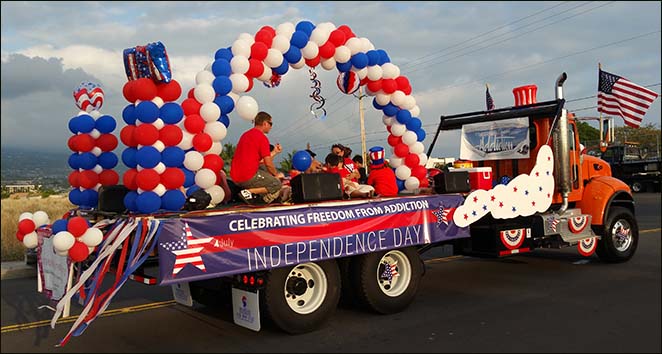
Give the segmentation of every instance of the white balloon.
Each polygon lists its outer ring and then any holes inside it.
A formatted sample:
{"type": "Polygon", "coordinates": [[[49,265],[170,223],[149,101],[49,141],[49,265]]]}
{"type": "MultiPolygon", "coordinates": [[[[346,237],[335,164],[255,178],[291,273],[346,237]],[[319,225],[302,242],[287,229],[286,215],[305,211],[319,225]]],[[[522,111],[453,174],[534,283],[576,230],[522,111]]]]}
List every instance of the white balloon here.
{"type": "Polygon", "coordinates": [[[152,143],[152,147],[154,147],[157,151],[161,152],[165,149],[165,145],[162,141],[158,140],[153,144],[152,143]]]}
{"type": "Polygon", "coordinates": [[[351,55],[353,55],[361,51],[362,47],[362,44],[359,38],[353,37],[349,39],[348,39],[346,43],[345,44],[350,50],[351,55]]]}
{"type": "Polygon", "coordinates": [[[385,63],[382,65],[383,77],[383,78],[388,79],[393,79],[399,76],[399,68],[393,64],[391,63],[385,63]]]}
{"type": "Polygon", "coordinates": [[[401,124],[395,120],[391,126],[391,134],[395,136],[402,136],[407,130],[405,125],[401,124]]]}
{"type": "Polygon", "coordinates": [[[230,63],[233,75],[234,74],[244,74],[248,71],[249,67],[249,61],[247,57],[239,55],[240,56],[235,56],[231,59],[230,63]]]}
{"type": "Polygon", "coordinates": [[[296,63],[294,63],[290,64],[291,67],[295,69],[300,69],[304,67],[305,65],[305,59],[303,57],[296,63]]]}
{"type": "Polygon", "coordinates": [[[339,63],[345,63],[349,61],[351,57],[351,53],[350,49],[346,46],[342,45],[337,47],[335,52],[334,55],[334,59],[339,63]]]}
{"type": "Polygon", "coordinates": [[[282,63],[284,59],[283,54],[278,50],[273,48],[269,48],[268,51],[266,58],[264,59],[264,63],[268,65],[271,68],[275,68],[279,67],[282,63]]]}
{"type": "Polygon", "coordinates": [[[382,69],[380,65],[373,65],[367,67],[368,71],[367,75],[370,80],[375,81],[381,79],[383,74],[382,69]]]}
{"type": "Polygon", "coordinates": [[[390,94],[386,94],[379,92],[375,97],[375,98],[378,104],[379,104],[382,106],[386,106],[390,101],[390,94]]]}
{"type": "Polygon", "coordinates": [[[419,179],[414,176],[409,176],[405,181],[405,189],[411,191],[416,189],[419,188],[420,184],[420,183],[419,179]]]}
{"type": "Polygon", "coordinates": [[[203,104],[208,102],[212,102],[215,98],[216,94],[212,86],[213,85],[203,83],[196,86],[194,90],[194,96],[197,101],[203,104]]]}
{"type": "Polygon", "coordinates": [[[406,100],[406,96],[402,91],[398,90],[394,91],[391,95],[390,101],[395,105],[402,108],[406,100]]]}
{"type": "Polygon", "coordinates": [[[225,193],[222,187],[218,185],[214,185],[204,190],[211,196],[211,203],[213,204],[217,204],[223,201],[224,197],[225,197],[225,193]]]}
{"type": "Polygon", "coordinates": [[[212,139],[212,141],[220,141],[224,139],[227,134],[227,129],[224,124],[218,121],[209,122],[205,125],[204,132],[208,134],[212,139]]]}
{"type": "Polygon", "coordinates": [[[50,219],[46,212],[39,210],[41,211],[37,211],[32,215],[32,219],[35,224],[36,228],[46,225],[50,224],[50,219]]]}
{"type": "Polygon", "coordinates": [[[34,218],[33,213],[29,212],[24,212],[19,215],[18,221],[20,221],[24,219],[29,219],[34,220],[34,218]]]}
{"type": "Polygon", "coordinates": [[[164,185],[159,183],[152,191],[158,195],[160,197],[164,195],[164,194],[167,190],[165,186],[164,185]]]}
{"type": "Polygon", "coordinates": [[[204,69],[205,71],[212,72],[212,68],[213,62],[209,62],[205,65],[204,69]]]}
{"type": "Polygon", "coordinates": [[[281,34],[278,34],[273,38],[271,48],[275,49],[282,53],[284,53],[288,51],[290,47],[290,43],[289,38],[281,34]]]}
{"type": "Polygon", "coordinates": [[[231,49],[233,56],[241,56],[248,57],[250,56],[251,48],[252,43],[248,43],[248,42],[244,40],[239,39],[235,41],[234,41],[232,45],[231,49]]]}
{"type": "Polygon", "coordinates": [[[205,122],[212,122],[216,121],[220,118],[221,114],[220,107],[216,103],[212,102],[207,102],[202,105],[200,109],[200,115],[205,122]]]}
{"type": "Polygon", "coordinates": [[[419,154],[424,152],[425,148],[423,144],[420,142],[418,141],[409,146],[409,149],[410,153],[419,154]]]}
{"type": "Polygon", "coordinates": [[[166,167],[164,163],[163,162],[159,162],[153,169],[159,174],[161,174],[165,171],[166,167]]]}
{"type": "Polygon", "coordinates": [[[272,69],[263,62],[262,64],[263,66],[263,73],[257,79],[261,81],[264,82],[269,81],[272,75],[272,69]]]}
{"type": "Polygon", "coordinates": [[[98,174],[99,174],[103,171],[103,167],[99,166],[101,165],[98,165],[98,164],[94,166],[92,170],[93,171],[98,174]]]}
{"type": "Polygon", "coordinates": [[[216,181],[216,174],[212,170],[207,168],[203,168],[196,172],[195,177],[195,184],[199,186],[200,188],[205,189],[209,188],[214,185],[215,185],[216,181]]]}
{"type": "MultiPolygon", "coordinates": [[[[138,172],[142,171],[144,168],[142,166],[138,165],[137,166],[136,168],[138,172]]],[[[81,191],[82,191],[85,189],[81,187],[81,191]]]]}
{"type": "Polygon", "coordinates": [[[70,232],[66,231],[61,231],[53,236],[53,246],[56,251],[68,251],[74,244],[76,240],[74,236],[70,232]]]}
{"type": "Polygon", "coordinates": [[[318,26],[312,31],[312,32],[310,36],[310,41],[314,42],[315,43],[319,46],[321,46],[326,43],[329,38],[330,34],[330,31],[322,27],[318,26]]]}
{"type": "Polygon", "coordinates": [[[416,105],[416,101],[414,97],[410,95],[406,95],[405,100],[403,104],[403,108],[407,110],[409,110],[413,109],[416,105]]]}
{"type": "Polygon", "coordinates": [[[158,118],[151,124],[154,125],[157,129],[158,130],[162,129],[165,125],[165,122],[160,118],[158,118]]]}
{"type": "Polygon", "coordinates": [[[396,121],[394,117],[390,117],[390,116],[383,115],[382,118],[383,123],[388,126],[392,126],[395,120],[396,121]]]}
{"type": "Polygon", "coordinates": [[[402,166],[404,163],[404,159],[396,156],[397,155],[393,155],[389,160],[389,163],[390,167],[395,168],[402,166]]]}
{"type": "Polygon", "coordinates": [[[395,173],[397,178],[402,180],[406,180],[407,178],[411,176],[411,169],[407,166],[403,164],[396,168],[395,173]]]}
{"type": "Polygon", "coordinates": [[[420,117],[420,109],[418,105],[417,105],[413,108],[409,110],[413,118],[414,117],[420,117]]]}
{"type": "Polygon", "coordinates": [[[247,77],[243,74],[231,74],[230,77],[229,77],[232,83],[232,91],[236,93],[244,92],[248,89],[249,85],[249,82],[247,77]]]}
{"type": "Polygon", "coordinates": [[[276,34],[284,36],[288,41],[290,40],[292,35],[295,31],[295,26],[293,23],[289,22],[284,22],[286,23],[279,24],[276,29],[276,34]]]}
{"type": "Polygon", "coordinates": [[[316,43],[312,41],[308,41],[308,42],[305,47],[302,48],[301,51],[303,58],[308,59],[312,59],[316,57],[319,53],[319,47],[316,43]]]}
{"type": "Polygon", "coordinates": [[[101,115],[100,111],[96,110],[92,110],[89,114],[91,116],[95,119],[99,118],[102,114],[101,115]]]}
{"type": "MultiPolygon", "coordinates": [[[[100,154],[104,151],[102,151],[101,148],[95,146],[91,151],[91,153],[97,157],[101,155],[100,154]]],[[[138,122],[137,120],[136,122],[138,122]]]]}
{"type": "Polygon", "coordinates": [[[184,128],[183,127],[182,132],[183,134],[182,139],[178,145],[177,143],[177,146],[184,150],[188,150],[192,148],[193,147],[192,142],[194,135],[190,133],[184,128]]]}
{"type": "Polygon", "coordinates": [[[232,98],[235,105],[235,107],[237,103],[240,96],[237,94],[233,92],[229,92],[231,93],[228,93],[228,96],[232,98]]]}
{"type": "Polygon", "coordinates": [[[80,238],[78,239],[89,247],[94,247],[100,244],[103,240],[103,233],[100,229],[93,227],[89,227],[85,232],[80,238]]]}
{"type": "Polygon", "coordinates": [[[369,50],[374,50],[375,48],[373,44],[367,38],[363,37],[360,38],[360,39],[362,47],[361,51],[363,52],[367,52],[369,50]]]}
{"type": "Polygon", "coordinates": [[[419,158],[419,165],[424,166],[427,164],[428,157],[426,153],[423,152],[418,154],[419,158]]]}
{"type": "Polygon", "coordinates": [[[31,249],[37,247],[38,243],[38,237],[37,233],[33,231],[33,232],[26,234],[23,239],[23,243],[25,247],[31,249]]]}
{"type": "Polygon", "coordinates": [[[416,142],[417,142],[417,135],[415,132],[408,130],[402,135],[402,142],[407,145],[410,146],[416,142]]]}
{"type": "Polygon", "coordinates": [[[95,250],[95,246],[87,246],[88,250],[88,251],[90,254],[95,250]]]}
{"type": "Polygon", "coordinates": [[[94,139],[96,139],[100,137],[101,133],[96,129],[91,129],[93,130],[89,132],[89,135],[94,139]]]}
{"type": "Polygon", "coordinates": [[[242,40],[245,41],[250,47],[255,41],[255,40],[253,36],[251,34],[244,32],[245,33],[241,33],[238,37],[238,40],[242,40]]]}
{"type": "Polygon", "coordinates": [[[324,29],[329,32],[331,32],[336,29],[336,27],[333,23],[329,22],[324,22],[319,24],[316,26],[324,29]]]}
{"type": "Polygon", "coordinates": [[[212,154],[215,155],[219,155],[221,154],[223,150],[223,145],[221,144],[222,143],[217,141],[212,143],[212,147],[206,152],[205,151],[204,155],[208,155],[212,154]]]}
{"type": "Polygon", "coordinates": [[[184,163],[183,163],[186,168],[192,171],[197,171],[203,167],[204,161],[203,155],[199,152],[195,151],[188,151],[185,155],[184,163]]]}
{"type": "Polygon", "coordinates": [[[241,118],[248,121],[252,121],[255,117],[259,111],[258,104],[254,98],[250,96],[241,96],[237,103],[237,112],[241,118]]]}
{"type": "Polygon", "coordinates": [[[352,67],[352,71],[355,71],[357,74],[359,79],[362,80],[367,76],[367,68],[357,69],[354,67],[352,67]]]}
{"type": "Polygon", "coordinates": [[[159,108],[161,108],[164,104],[165,103],[163,99],[161,97],[157,96],[150,100],[159,108]]]}
{"type": "Polygon", "coordinates": [[[56,251],[55,253],[60,256],[64,257],[68,257],[68,250],[64,251],[56,251]]]}
{"type": "Polygon", "coordinates": [[[215,78],[214,74],[210,71],[206,70],[204,70],[197,73],[195,78],[196,84],[197,85],[203,84],[207,84],[211,85],[213,82],[215,78]]]}
{"type": "Polygon", "coordinates": [[[332,56],[331,58],[325,59],[321,61],[321,66],[326,70],[331,70],[335,68],[336,68],[336,62],[334,58],[332,56]]]}

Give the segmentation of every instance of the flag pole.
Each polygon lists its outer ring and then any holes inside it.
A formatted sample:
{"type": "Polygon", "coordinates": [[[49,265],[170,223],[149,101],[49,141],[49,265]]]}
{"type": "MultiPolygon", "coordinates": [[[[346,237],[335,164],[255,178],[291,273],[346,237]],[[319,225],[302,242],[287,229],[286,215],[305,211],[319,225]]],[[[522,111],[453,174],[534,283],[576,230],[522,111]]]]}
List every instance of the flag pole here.
{"type": "MultiPolygon", "coordinates": [[[[599,135],[600,133],[599,147],[602,152],[606,151],[606,143],[604,140],[603,125],[603,121],[602,112],[599,111],[599,135]]],[[[599,82],[600,80],[601,62],[598,63],[599,73],[599,82]]],[[[598,87],[598,92],[600,89],[600,87],[598,87]]]]}

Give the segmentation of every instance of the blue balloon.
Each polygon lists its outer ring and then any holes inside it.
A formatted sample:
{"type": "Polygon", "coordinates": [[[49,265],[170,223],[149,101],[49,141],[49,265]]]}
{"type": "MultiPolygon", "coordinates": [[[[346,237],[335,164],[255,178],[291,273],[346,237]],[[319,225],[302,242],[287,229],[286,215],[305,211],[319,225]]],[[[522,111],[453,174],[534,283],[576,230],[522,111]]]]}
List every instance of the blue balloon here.
{"type": "Polygon", "coordinates": [[[161,205],[163,209],[171,211],[177,211],[181,209],[184,205],[186,201],[186,196],[179,190],[167,190],[161,197],[161,205]]]}
{"type": "Polygon", "coordinates": [[[137,150],[136,156],[136,160],[139,165],[144,168],[154,168],[160,162],[161,158],[161,154],[155,147],[151,146],[144,146],[137,150]]]}
{"type": "Polygon", "coordinates": [[[312,22],[304,20],[298,22],[294,29],[297,31],[302,31],[308,35],[306,36],[310,36],[312,32],[316,27],[312,22]]]}
{"type": "Polygon", "coordinates": [[[136,200],[139,194],[135,191],[129,191],[125,196],[123,202],[124,200],[124,206],[130,211],[137,211],[138,209],[136,204],[136,200]]]}
{"type": "Polygon", "coordinates": [[[405,181],[400,179],[396,178],[396,183],[399,191],[401,191],[405,189],[405,181]]]}
{"type": "Polygon", "coordinates": [[[421,128],[417,130],[416,129],[417,141],[421,142],[425,139],[426,135],[426,133],[424,129],[421,128]]]}
{"type": "Polygon", "coordinates": [[[69,200],[72,204],[77,205],[81,205],[82,199],[82,193],[78,188],[74,188],[69,192],[68,197],[69,200]]]}
{"type": "Polygon", "coordinates": [[[216,60],[220,59],[224,59],[229,62],[233,57],[233,55],[231,50],[228,46],[228,48],[221,48],[217,50],[215,54],[215,58],[216,60]]]}
{"type": "Polygon", "coordinates": [[[380,59],[379,53],[375,50],[368,50],[366,54],[368,58],[368,65],[371,66],[378,65],[379,63],[379,57],[380,59]]]}
{"type": "Polygon", "coordinates": [[[56,234],[59,232],[63,231],[67,231],[68,221],[67,219],[59,219],[52,223],[52,234],[56,234]]]}
{"type": "Polygon", "coordinates": [[[162,119],[165,124],[175,124],[179,123],[182,119],[184,114],[183,110],[180,105],[174,102],[168,102],[161,107],[159,111],[160,118],[162,119]]]}
{"type": "Polygon", "coordinates": [[[295,47],[300,49],[306,46],[308,42],[309,38],[309,35],[302,31],[297,30],[292,34],[292,38],[290,40],[290,44],[295,47]]]}
{"type": "Polygon", "coordinates": [[[122,113],[122,117],[125,123],[129,125],[135,125],[136,120],[136,116],[135,107],[133,104],[129,104],[124,108],[122,113]]]}
{"type": "Polygon", "coordinates": [[[312,162],[312,157],[308,152],[304,150],[300,150],[295,153],[292,158],[292,166],[297,170],[303,172],[311,166],[312,162]]]}
{"type": "Polygon", "coordinates": [[[115,153],[108,151],[109,152],[104,152],[99,155],[97,159],[98,164],[104,169],[110,169],[114,168],[117,164],[118,163],[118,159],[115,153]]]}
{"type": "Polygon", "coordinates": [[[283,55],[285,59],[288,63],[294,64],[299,62],[302,58],[302,54],[300,49],[295,47],[296,46],[290,46],[290,47],[283,55]]]}
{"type": "Polygon", "coordinates": [[[166,147],[161,153],[161,160],[166,167],[179,167],[183,164],[185,157],[185,153],[180,147],[174,146],[166,147]]]}
{"type": "Polygon", "coordinates": [[[229,96],[225,95],[220,95],[222,96],[219,96],[214,99],[214,103],[216,103],[220,109],[223,115],[226,115],[230,113],[234,108],[235,104],[233,99],[229,96]]]}
{"type": "Polygon", "coordinates": [[[81,202],[80,206],[83,207],[96,208],[98,205],[98,192],[93,189],[87,189],[81,192],[81,202]]]}
{"type": "Polygon", "coordinates": [[[231,92],[232,88],[232,82],[227,75],[218,75],[214,80],[212,84],[214,90],[217,95],[224,96],[231,92]]]}
{"type": "Polygon", "coordinates": [[[217,58],[212,65],[212,71],[214,75],[214,76],[218,77],[219,76],[229,76],[233,73],[232,72],[230,61],[222,58],[217,58]]]}
{"type": "Polygon", "coordinates": [[[387,54],[383,49],[378,49],[377,51],[379,55],[379,65],[382,65],[391,61],[387,54]]]}
{"type": "Polygon", "coordinates": [[[182,168],[182,172],[183,171],[185,176],[185,180],[183,184],[184,187],[187,188],[194,186],[195,182],[195,174],[193,171],[189,170],[186,168],[182,168]]]}
{"type": "Polygon", "coordinates": [[[349,61],[345,63],[338,63],[337,61],[336,65],[337,69],[341,72],[349,72],[352,66],[351,60],[349,61]]]}
{"type": "Polygon", "coordinates": [[[392,117],[397,115],[399,108],[391,103],[390,101],[383,109],[383,113],[387,116],[392,117]]]}
{"type": "Polygon", "coordinates": [[[79,153],[75,152],[71,154],[68,159],[68,164],[72,169],[76,170],[81,167],[78,159],[79,157],[79,153]]]}
{"type": "Polygon", "coordinates": [[[93,153],[89,152],[85,152],[81,154],[80,154],[78,158],[79,169],[80,168],[86,170],[88,170],[93,169],[96,165],[98,160],[97,158],[93,153]]]}
{"type": "Polygon", "coordinates": [[[379,110],[382,110],[387,106],[383,106],[378,103],[376,98],[373,98],[372,105],[373,103],[373,107],[379,110]]]}
{"type": "Polygon", "coordinates": [[[116,122],[114,118],[112,116],[108,115],[103,115],[96,120],[95,125],[96,129],[101,133],[103,134],[110,133],[115,130],[116,126],[116,122]]]}
{"type": "Polygon", "coordinates": [[[78,118],[76,121],[78,132],[83,133],[90,133],[95,127],[95,120],[90,115],[84,114],[85,115],[78,116],[78,118]]]}
{"type": "Polygon", "coordinates": [[[419,118],[415,117],[411,117],[411,113],[410,115],[411,119],[407,121],[406,125],[407,129],[415,132],[417,131],[421,128],[422,124],[421,120],[419,118]]]}
{"type": "MultiPolygon", "coordinates": [[[[396,116],[397,121],[401,124],[405,124],[405,125],[412,119],[411,114],[408,110],[403,109],[399,109],[401,110],[397,111],[396,116]]],[[[409,129],[412,130],[414,129],[409,129]]]]}
{"type": "Polygon", "coordinates": [[[150,191],[146,191],[138,195],[136,199],[136,205],[139,212],[146,214],[152,213],[158,211],[161,207],[161,198],[154,192],[150,191]]]}
{"type": "Polygon", "coordinates": [[[141,101],[136,107],[135,111],[137,119],[144,123],[153,123],[159,117],[160,111],[158,106],[154,103],[150,101],[141,101]]]}
{"type": "Polygon", "coordinates": [[[132,168],[136,168],[137,166],[137,161],[136,156],[137,152],[137,148],[133,147],[127,147],[122,153],[121,157],[122,161],[127,167],[132,168]]]}
{"type": "Polygon", "coordinates": [[[192,195],[195,192],[201,188],[197,185],[192,185],[186,189],[186,195],[187,197],[192,195]]]}
{"type": "Polygon", "coordinates": [[[222,114],[220,118],[217,120],[222,123],[226,126],[227,129],[229,127],[230,123],[229,117],[225,114],[222,114]]]}
{"type": "Polygon", "coordinates": [[[350,60],[352,65],[358,69],[362,69],[366,67],[368,64],[368,56],[364,53],[359,52],[352,56],[350,60]]]}
{"type": "Polygon", "coordinates": [[[73,117],[69,120],[68,125],[69,130],[74,134],[77,134],[78,132],[78,125],[77,120],[78,122],[78,116],[74,116],[76,117],[73,117]]]}
{"type": "Polygon", "coordinates": [[[289,69],[289,64],[287,60],[283,60],[283,61],[279,67],[273,69],[274,72],[280,75],[284,75],[289,69]]]}

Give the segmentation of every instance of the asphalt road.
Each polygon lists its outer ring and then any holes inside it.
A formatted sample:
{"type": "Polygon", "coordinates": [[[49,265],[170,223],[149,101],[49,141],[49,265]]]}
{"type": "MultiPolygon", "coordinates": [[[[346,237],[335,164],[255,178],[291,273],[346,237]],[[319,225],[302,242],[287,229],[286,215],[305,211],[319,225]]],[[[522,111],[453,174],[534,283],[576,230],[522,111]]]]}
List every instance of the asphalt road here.
{"type": "MultiPolygon", "coordinates": [[[[468,257],[435,258],[434,252],[427,255],[426,270],[417,298],[412,305],[402,313],[387,316],[377,315],[347,306],[341,306],[326,326],[315,332],[296,336],[286,335],[268,324],[256,333],[233,324],[229,307],[210,308],[198,306],[191,308],[170,304],[171,292],[170,287],[150,287],[130,282],[117,294],[105,317],[99,318],[79,337],[75,337],[63,349],[54,347],[70,328],[71,323],[60,323],[52,330],[45,322],[51,318],[50,310],[36,308],[45,301],[36,291],[35,278],[2,280],[2,352],[343,352],[661,352],[661,269],[660,194],[637,194],[637,216],[641,232],[638,252],[629,262],[621,264],[604,264],[595,256],[589,259],[579,256],[575,249],[545,250],[504,259],[483,259],[468,257]]],[[[81,308],[74,306],[73,314],[81,308]]]]}

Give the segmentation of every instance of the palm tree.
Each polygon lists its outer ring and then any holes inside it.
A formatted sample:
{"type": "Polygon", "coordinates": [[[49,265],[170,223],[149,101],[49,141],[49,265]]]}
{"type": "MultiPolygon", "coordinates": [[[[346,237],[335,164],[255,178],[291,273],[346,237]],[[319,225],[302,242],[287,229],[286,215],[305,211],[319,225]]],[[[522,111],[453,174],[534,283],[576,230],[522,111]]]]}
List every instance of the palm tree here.
{"type": "Polygon", "coordinates": [[[293,156],[296,151],[297,150],[293,150],[293,151],[287,154],[287,157],[284,157],[282,161],[280,163],[280,167],[277,169],[281,172],[285,174],[289,174],[289,172],[293,169],[292,164],[293,156]]]}
{"type": "Polygon", "coordinates": [[[220,155],[224,162],[224,166],[223,169],[225,173],[229,175],[231,161],[235,153],[236,146],[231,143],[226,143],[223,145],[223,149],[220,155]]]}

